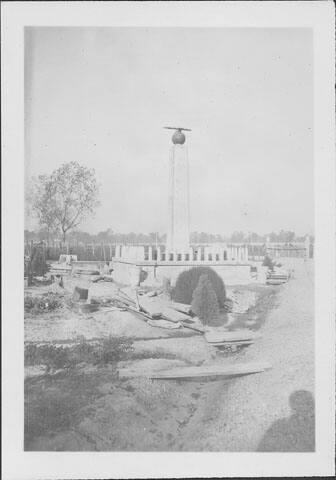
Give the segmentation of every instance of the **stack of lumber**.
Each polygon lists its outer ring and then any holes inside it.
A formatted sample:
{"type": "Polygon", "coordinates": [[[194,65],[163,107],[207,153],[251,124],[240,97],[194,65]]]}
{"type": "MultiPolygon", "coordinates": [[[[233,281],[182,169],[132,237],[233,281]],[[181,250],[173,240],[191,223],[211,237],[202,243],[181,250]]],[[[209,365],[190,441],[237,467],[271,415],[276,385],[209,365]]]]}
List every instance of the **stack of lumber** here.
{"type": "Polygon", "coordinates": [[[77,261],[77,256],[75,255],[67,255],[61,254],[58,261],[51,264],[49,270],[48,275],[65,275],[69,274],[70,276],[72,269],[72,265],[74,261],[77,261]]]}
{"type": "Polygon", "coordinates": [[[158,295],[153,296],[147,294],[143,295],[139,295],[135,289],[127,287],[119,290],[115,298],[120,303],[128,310],[136,314],[150,325],[156,327],[174,329],[184,327],[200,333],[204,333],[204,329],[197,318],[190,315],[191,310],[189,305],[168,301],[158,295]]]}
{"type": "Polygon", "coordinates": [[[266,283],[272,285],[277,285],[282,284],[287,282],[289,278],[289,272],[285,270],[281,269],[275,269],[272,271],[268,271],[267,276],[266,283]]]}

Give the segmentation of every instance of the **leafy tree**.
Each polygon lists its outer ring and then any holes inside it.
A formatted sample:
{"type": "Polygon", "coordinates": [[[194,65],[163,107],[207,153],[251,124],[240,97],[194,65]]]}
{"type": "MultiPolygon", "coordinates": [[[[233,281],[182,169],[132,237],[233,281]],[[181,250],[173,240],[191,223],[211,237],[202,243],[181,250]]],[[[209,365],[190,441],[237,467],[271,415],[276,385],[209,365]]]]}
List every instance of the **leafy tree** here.
{"type": "Polygon", "coordinates": [[[266,237],[265,235],[261,235],[254,232],[250,232],[247,237],[247,241],[249,242],[256,243],[261,243],[266,241],[266,237]]]}
{"type": "Polygon", "coordinates": [[[291,231],[288,231],[282,230],[278,233],[272,232],[269,234],[270,241],[272,242],[289,243],[294,241],[295,239],[295,232],[291,231]]]}
{"type": "Polygon", "coordinates": [[[50,176],[46,175],[41,175],[36,178],[32,179],[31,187],[27,196],[28,202],[30,205],[30,212],[38,219],[41,229],[39,233],[39,238],[41,238],[40,233],[45,231],[48,242],[51,234],[56,232],[58,228],[57,217],[56,219],[55,212],[56,205],[55,203],[54,188],[50,180],[50,176]]]}
{"type": "Polygon", "coordinates": [[[241,243],[245,241],[245,236],[244,232],[240,231],[236,231],[232,233],[231,238],[230,237],[231,242],[234,242],[241,243]]]}
{"type": "Polygon", "coordinates": [[[193,293],[192,299],[191,310],[199,317],[203,324],[207,325],[211,325],[212,321],[218,317],[219,313],[219,309],[217,297],[208,276],[206,275],[201,275],[197,286],[193,293]]]}
{"type": "Polygon", "coordinates": [[[45,175],[39,176],[36,185],[33,201],[33,210],[38,218],[41,226],[45,225],[50,229],[54,229],[62,232],[63,241],[65,241],[67,232],[75,228],[88,216],[93,214],[95,209],[99,204],[97,197],[99,188],[95,176],[94,170],[82,166],[77,162],[73,161],[64,164],[50,175],[45,175]]]}

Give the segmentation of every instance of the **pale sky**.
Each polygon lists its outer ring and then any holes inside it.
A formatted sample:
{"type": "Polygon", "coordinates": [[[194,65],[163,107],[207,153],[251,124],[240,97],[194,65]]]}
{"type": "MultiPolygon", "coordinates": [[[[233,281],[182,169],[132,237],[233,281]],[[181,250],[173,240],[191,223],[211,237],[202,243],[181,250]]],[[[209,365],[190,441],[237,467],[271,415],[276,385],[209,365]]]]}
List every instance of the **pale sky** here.
{"type": "Polygon", "coordinates": [[[191,230],[230,235],[234,230],[253,231],[261,233],[283,229],[295,230],[300,235],[313,232],[313,54],[312,31],[307,29],[148,28],[26,28],[25,47],[26,152],[25,156],[26,178],[43,173],[49,173],[63,163],[74,160],[96,170],[96,176],[101,185],[101,205],[94,218],[81,225],[81,229],[93,233],[110,228],[119,232],[167,232],[167,195],[168,159],[172,133],[162,127],[168,125],[192,128],[187,137],[190,167],[191,211],[191,230]]]}

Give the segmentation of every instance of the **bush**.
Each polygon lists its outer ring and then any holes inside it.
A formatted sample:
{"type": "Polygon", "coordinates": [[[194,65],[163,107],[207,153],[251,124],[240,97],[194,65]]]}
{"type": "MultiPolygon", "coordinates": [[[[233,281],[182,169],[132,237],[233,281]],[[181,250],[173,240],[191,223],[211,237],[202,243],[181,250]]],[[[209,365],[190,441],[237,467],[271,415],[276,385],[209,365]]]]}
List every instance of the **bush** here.
{"type": "Polygon", "coordinates": [[[30,312],[35,314],[47,311],[52,311],[59,308],[63,307],[63,302],[57,295],[53,294],[49,294],[45,296],[36,296],[26,295],[24,298],[24,308],[25,312],[30,312]]]}
{"type": "Polygon", "coordinates": [[[193,297],[193,293],[197,286],[202,275],[207,275],[207,276],[216,295],[219,307],[223,307],[225,303],[226,297],[225,286],[223,281],[219,275],[214,270],[209,267],[195,267],[181,273],[178,277],[172,293],[172,297],[174,301],[187,304],[191,304],[193,297]]]}
{"type": "Polygon", "coordinates": [[[275,263],[272,260],[267,254],[264,258],[262,266],[266,266],[267,267],[271,270],[273,271],[275,263]]]}
{"type": "Polygon", "coordinates": [[[70,349],[52,345],[46,345],[38,346],[34,344],[30,344],[25,347],[24,357],[25,361],[25,366],[36,365],[42,364],[46,366],[48,372],[51,370],[70,368],[75,366],[74,358],[71,358],[70,349]]]}
{"type": "Polygon", "coordinates": [[[132,340],[122,337],[113,337],[110,335],[109,337],[102,340],[98,347],[93,350],[93,364],[98,365],[105,365],[110,363],[114,363],[127,358],[129,353],[133,350],[132,344],[132,340]]]}
{"type": "Polygon", "coordinates": [[[47,271],[48,271],[48,267],[46,261],[45,253],[44,248],[43,246],[37,246],[35,247],[34,247],[30,258],[33,275],[40,276],[44,276],[47,271]]]}
{"type": "Polygon", "coordinates": [[[219,309],[217,297],[215,292],[209,279],[207,275],[201,275],[197,286],[193,293],[191,308],[193,312],[199,317],[203,324],[207,325],[211,325],[213,320],[217,318],[219,314],[219,309]]]}
{"type": "Polygon", "coordinates": [[[37,346],[36,344],[28,344],[25,348],[24,356],[25,360],[25,366],[38,365],[46,365],[48,371],[52,370],[73,368],[80,363],[86,363],[99,366],[103,365],[112,364],[124,359],[128,358],[129,354],[133,349],[132,344],[132,340],[124,337],[110,337],[101,340],[96,344],[91,344],[82,339],[79,344],[72,347],[58,346],[50,344],[37,346]]]}

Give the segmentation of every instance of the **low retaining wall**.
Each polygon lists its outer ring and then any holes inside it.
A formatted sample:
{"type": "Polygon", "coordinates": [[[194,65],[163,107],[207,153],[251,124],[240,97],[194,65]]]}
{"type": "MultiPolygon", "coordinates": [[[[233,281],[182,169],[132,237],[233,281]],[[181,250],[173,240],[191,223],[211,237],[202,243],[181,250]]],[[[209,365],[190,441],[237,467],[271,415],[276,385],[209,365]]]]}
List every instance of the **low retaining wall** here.
{"type": "Polygon", "coordinates": [[[135,263],[126,262],[121,260],[113,260],[112,265],[113,269],[113,278],[118,282],[135,286],[140,285],[140,277],[141,271],[146,272],[147,277],[143,282],[144,285],[154,285],[162,282],[164,278],[170,279],[173,286],[178,276],[183,271],[198,266],[209,266],[218,273],[226,285],[236,285],[247,284],[255,281],[259,281],[263,282],[263,275],[259,278],[253,278],[251,274],[251,268],[250,264],[220,263],[203,262],[199,264],[195,262],[189,263],[184,262],[174,263],[170,262],[150,263],[141,262],[135,263]]]}

